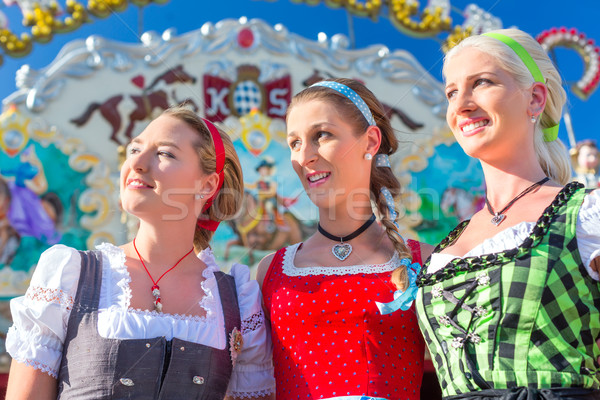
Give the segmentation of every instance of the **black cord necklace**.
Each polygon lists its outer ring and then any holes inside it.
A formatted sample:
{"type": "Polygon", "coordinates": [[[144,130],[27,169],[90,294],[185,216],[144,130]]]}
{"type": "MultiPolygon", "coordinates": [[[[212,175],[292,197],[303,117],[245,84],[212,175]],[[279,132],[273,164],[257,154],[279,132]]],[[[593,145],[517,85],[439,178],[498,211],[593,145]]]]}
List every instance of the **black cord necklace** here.
{"type": "Polygon", "coordinates": [[[487,209],[492,216],[491,222],[498,227],[506,217],[505,212],[518,200],[538,187],[542,185],[546,182],[550,180],[550,178],[546,177],[541,180],[533,184],[524,190],[520,193],[507,204],[503,209],[498,212],[494,212],[493,208],[491,206],[487,197],[487,192],[486,190],[485,201],[487,209]]]}
{"type": "Polygon", "coordinates": [[[326,231],[321,227],[320,222],[318,225],[318,230],[321,234],[329,239],[340,242],[332,247],[332,252],[335,257],[341,261],[345,260],[352,252],[352,246],[348,243],[343,243],[345,242],[354,239],[362,233],[374,222],[376,218],[374,214],[372,214],[369,220],[368,220],[356,230],[348,235],[342,237],[333,235],[326,231]]]}

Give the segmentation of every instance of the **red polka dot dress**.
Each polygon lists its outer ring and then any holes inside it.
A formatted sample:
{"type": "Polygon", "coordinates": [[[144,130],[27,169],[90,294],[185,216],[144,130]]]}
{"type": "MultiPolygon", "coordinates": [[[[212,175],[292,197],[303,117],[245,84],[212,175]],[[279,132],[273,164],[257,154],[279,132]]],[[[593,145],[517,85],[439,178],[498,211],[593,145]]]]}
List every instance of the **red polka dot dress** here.
{"type": "MultiPolygon", "coordinates": [[[[397,254],[386,264],[343,267],[321,267],[297,268],[292,264],[300,243],[277,251],[263,283],[263,296],[271,317],[277,400],[338,398],[367,396],[389,400],[419,399],[423,368],[424,343],[418,325],[414,307],[406,311],[399,310],[387,315],[381,315],[375,302],[392,302],[395,287],[390,281],[391,273],[400,263],[397,254]]],[[[413,252],[413,260],[420,262],[419,242],[407,241],[413,252]]]]}

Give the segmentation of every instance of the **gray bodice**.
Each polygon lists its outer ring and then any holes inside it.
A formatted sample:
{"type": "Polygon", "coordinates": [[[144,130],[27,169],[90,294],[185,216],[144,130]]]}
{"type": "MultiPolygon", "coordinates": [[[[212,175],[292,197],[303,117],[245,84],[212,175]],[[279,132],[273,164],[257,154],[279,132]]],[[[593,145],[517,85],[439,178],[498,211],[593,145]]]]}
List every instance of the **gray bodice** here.
{"type": "MultiPolygon", "coordinates": [[[[58,379],[60,400],[148,399],[173,400],[189,399],[220,400],[224,398],[233,368],[228,346],[221,350],[175,338],[168,342],[165,337],[125,340],[101,338],[97,328],[99,303],[102,277],[102,254],[97,251],[81,252],[82,263],[81,273],[73,308],[70,315],[58,379]]],[[[224,314],[227,339],[234,327],[240,328],[240,315],[234,278],[219,271],[215,273],[224,314]]]]}

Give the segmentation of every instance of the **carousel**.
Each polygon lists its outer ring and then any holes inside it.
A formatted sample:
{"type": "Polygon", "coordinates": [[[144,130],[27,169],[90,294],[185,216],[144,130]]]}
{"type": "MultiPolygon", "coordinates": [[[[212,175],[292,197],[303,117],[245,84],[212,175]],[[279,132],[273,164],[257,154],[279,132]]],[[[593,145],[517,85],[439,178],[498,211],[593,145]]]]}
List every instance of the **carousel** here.
{"type": "MultiPolygon", "coordinates": [[[[0,121],[0,338],[11,324],[8,299],[24,294],[41,252],[58,242],[79,249],[92,249],[102,242],[123,243],[134,237],[138,223],[119,209],[118,174],[129,141],[143,130],[151,119],[171,105],[183,103],[230,134],[243,166],[245,185],[243,209],[235,219],[219,226],[211,245],[218,260],[226,267],[237,261],[254,267],[263,256],[286,245],[299,242],[316,230],[317,214],[290,165],[285,126],[286,111],[292,95],[315,82],[330,77],[352,77],[365,83],[383,103],[402,144],[390,162],[403,187],[401,202],[395,205],[403,217],[400,221],[403,236],[437,244],[458,222],[468,218],[484,205],[484,185],[479,163],[463,153],[446,124],[444,86],[412,53],[375,44],[361,48],[353,48],[347,35],[340,34],[313,40],[290,31],[285,25],[240,17],[215,21],[201,21],[198,29],[176,35],[175,30],[142,33],[139,43],[120,42],[97,35],[69,41],[48,65],[38,70],[24,65],[17,72],[17,90],[2,100],[0,121]]],[[[473,3],[463,10],[461,22],[453,18],[451,0],[431,0],[423,8],[418,1],[388,0],[343,1],[325,0],[325,5],[361,18],[388,18],[401,35],[440,40],[445,52],[465,37],[502,27],[502,21],[473,3]]],[[[24,56],[54,37],[124,10],[129,5],[153,7],[168,0],[54,1],[11,0],[6,6],[20,9],[25,34],[9,28],[7,16],[0,7],[0,71],[3,58],[24,56]]],[[[550,54],[558,47],[573,49],[582,59],[585,72],[570,88],[570,93],[583,99],[592,95],[600,82],[599,49],[585,34],[574,28],[550,27],[538,35],[537,39],[550,54]]],[[[570,126],[570,115],[565,115],[576,178],[592,188],[599,186],[597,145],[591,140],[578,142],[570,126]]],[[[0,367],[4,373],[10,360],[0,344],[0,367]]],[[[316,4],[318,0],[298,0],[294,3],[316,4]]]]}

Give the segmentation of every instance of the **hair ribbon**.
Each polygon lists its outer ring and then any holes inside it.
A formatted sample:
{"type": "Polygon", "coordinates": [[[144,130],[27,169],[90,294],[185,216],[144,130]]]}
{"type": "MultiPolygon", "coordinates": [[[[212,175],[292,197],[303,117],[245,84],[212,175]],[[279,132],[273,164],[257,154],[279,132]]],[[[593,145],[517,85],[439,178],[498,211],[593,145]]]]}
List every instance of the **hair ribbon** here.
{"type": "Polygon", "coordinates": [[[370,126],[376,126],[376,124],[369,107],[366,103],[354,90],[347,86],[337,82],[333,81],[320,81],[310,86],[313,87],[317,86],[326,87],[335,90],[343,95],[349,99],[356,106],[366,119],[370,126]]]}
{"type": "MultiPolygon", "coordinates": [[[[511,48],[522,61],[533,76],[535,82],[537,82],[545,84],[545,80],[536,62],[523,46],[518,42],[509,36],[495,32],[488,32],[481,35],[494,38],[502,42],[511,48]]],[[[558,136],[559,124],[543,129],[542,130],[545,142],[550,142],[556,140],[558,136]]]]}
{"type": "MultiPolygon", "coordinates": [[[[203,214],[212,204],[223,184],[224,178],[225,150],[221,136],[215,125],[207,119],[201,118],[205,123],[211,135],[215,150],[216,160],[216,170],[218,173],[219,179],[217,189],[211,197],[207,199],[202,209],[203,214]]],[[[208,219],[203,219],[199,218],[196,224],[200,227],[215,232],[220,222],[208,219]]]]}
{"type": "MultiPolygon", "coordinates": [[[[394,300],[387,303],[375,302],[381,314],[383,315],[391,313],[400,309],[404,311],[408,310],[411,306],[416,297],[418,289],[416,282],[417,276],[421,269],[421,264],[414,262],[407,258],[402,258],[399,263],[407,269],[409,285],[406,290],[397,289],[394,293],[394,300]]],[[[398,215],[395,205],[393,197],[390,191],[387,187],[383,186],[380,191],[386,201],[386,205],[391,219],[396,227],[396,232],[404,242],[404,240],[399,232],[400,228],[396,220],[398,215]]],[[[377,154],[375,157],[375,167],[391,167],[388,154],[377,154]]]]}

